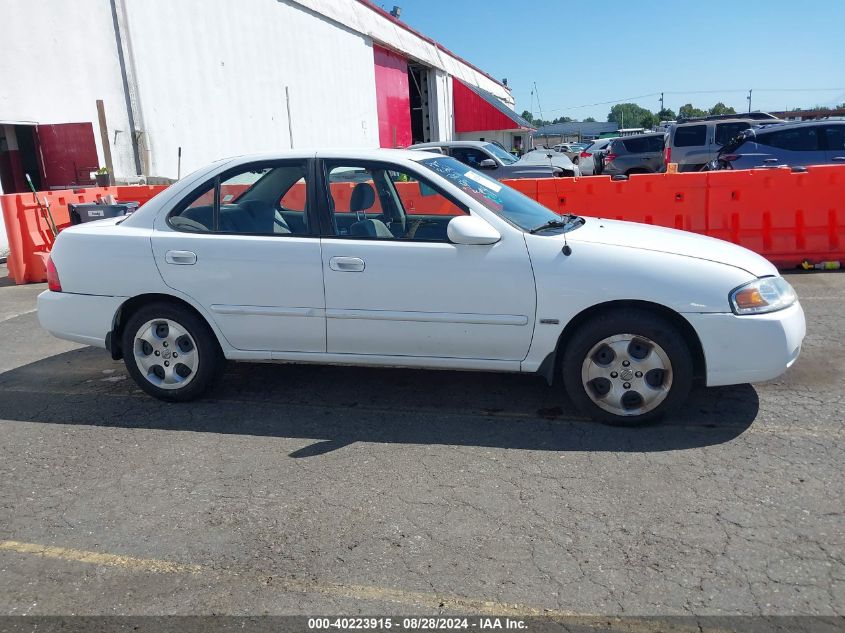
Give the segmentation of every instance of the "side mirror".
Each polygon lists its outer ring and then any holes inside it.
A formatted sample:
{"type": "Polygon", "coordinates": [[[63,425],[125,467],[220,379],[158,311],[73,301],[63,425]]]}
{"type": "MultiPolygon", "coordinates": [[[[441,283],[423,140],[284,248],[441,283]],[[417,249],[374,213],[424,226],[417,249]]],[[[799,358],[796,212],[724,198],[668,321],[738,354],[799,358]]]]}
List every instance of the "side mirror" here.
{"type": "Polygon", "coordinates": [[[497,165],[496,161],[490,158],[482,160],[478,165],[479,169],[496,169],[497,165]]]}
{"type": "Polygon", "coordinates": [[[496,243],[501,240],[501,236],[499,232],[486,222],[477,216],[466,215],[455,217],[447,224],[447,235],[450,241],[456,244],[471,245],[488,245],[496,243]]]}

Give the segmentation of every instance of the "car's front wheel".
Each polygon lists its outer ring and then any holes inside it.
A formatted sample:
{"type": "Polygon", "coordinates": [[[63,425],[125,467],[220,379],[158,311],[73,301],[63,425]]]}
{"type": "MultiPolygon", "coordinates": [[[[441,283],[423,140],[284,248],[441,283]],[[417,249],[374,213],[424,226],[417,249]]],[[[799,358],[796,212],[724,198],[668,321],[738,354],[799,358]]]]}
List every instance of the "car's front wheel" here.
{"type": "Polygon", "coordinates": [[[661,316],[646,311],[633,309],[601,315],[581,326],[570,339],[564,352],[562,370],[565,388],[578,409],[594,419],[617,424],[638,424],[653,421],[676,409],[686,398],[692,385],[693,371],[692,355],[684,338],[673,324],[661,316]]]}
{"type": "Polygon", "coordinates": [[[189,401],[203,394],[215,383],[222,369],[224,360],[217,341],[208,325],[191,310],[174,304],[156,303],[142,308],[133,314],[123,328],[122,345],[124,360],[129,373],[143,390],[154,397],[168,401],[189,401]]]}

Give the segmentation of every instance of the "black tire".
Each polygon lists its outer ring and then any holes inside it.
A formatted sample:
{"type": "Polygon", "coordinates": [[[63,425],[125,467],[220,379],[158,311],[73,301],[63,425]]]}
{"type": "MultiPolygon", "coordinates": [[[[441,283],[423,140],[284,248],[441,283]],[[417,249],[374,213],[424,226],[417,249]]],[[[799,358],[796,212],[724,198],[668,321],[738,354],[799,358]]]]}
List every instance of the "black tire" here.
{"type": "MultiPolygon", "coordinates": [[[[172,402],[186,402],[200,397],[213,387],[220,377],[226,363],[215,335],[206,322],[193,311],[177,304],[161,302],[144,306],[131,315],[123,328],[121,338],[124,361],[129,373],[142,390],[161,400],[172,402]],[[179,326],[189,335],[188,348],[184,355],[197,354],[193,358],[195,367],[185,385],[168,388],[162,388],[153,383],[141,370],[136,359],[136,341],[143,346],[141,339],[136,338],[141,328],[149,322],[158,320],[169,321],[179,326]]],[[[177,369],[177,361],[171,360],[174,364],[173,370],[177,369]]],[[[177,346],[172,346],[172,351],[176,351],[177,346]]]]}
{"type": "MultiPolygon", "coordinates": [[[[580,411],[594,420],[612,424],[630,426],[654,422],[676,409],[686,400],[693,382],[693,359],[688,345],[676,326],[664,317],[643,309],[631,309],[607,312],[583,324],[569,339],[562,356],[562,375],[565,388],[570,398],[580,411]],[[670,362],[668,392],[654,408],[643,413],[619,415],[599,406],[588,392],[591,387],[583,383],[582,370],[588,355],[594,347],[607,338],[623,334],[633,334],[657,344],[670,362]]],[[[667,380],[664,375],[660,374],[661,380],[667,380]]]]}

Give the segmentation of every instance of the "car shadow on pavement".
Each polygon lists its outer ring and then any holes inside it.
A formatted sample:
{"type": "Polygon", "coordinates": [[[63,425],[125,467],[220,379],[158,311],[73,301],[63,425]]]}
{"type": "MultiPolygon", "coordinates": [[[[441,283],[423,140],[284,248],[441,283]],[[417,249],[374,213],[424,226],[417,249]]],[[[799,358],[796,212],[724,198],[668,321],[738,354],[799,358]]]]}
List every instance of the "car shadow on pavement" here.
{"type": "Polygon", "coordinates": [[[0,374],[0,420],[200,432],[313,439],[317,442],[290,454],[294,457],[313,457],[358,442],[458,445],[552,451],[603,451],[646,452],[676,450],[715,445],[733,440],[749,428],[758,413],[758,394],[751,385],[695,390],[682,410],[659,424],[635,428],[612,427],[592,422],[578,415],[558,384],[549,387],[541,377],[531,375],[307,365],[230,364],[219,387],[207,398],[190,403],[168,404],[145,395],[129,377],[122,362],[112,361],[102,350],[83,348],[53,356],[0,374]]]}

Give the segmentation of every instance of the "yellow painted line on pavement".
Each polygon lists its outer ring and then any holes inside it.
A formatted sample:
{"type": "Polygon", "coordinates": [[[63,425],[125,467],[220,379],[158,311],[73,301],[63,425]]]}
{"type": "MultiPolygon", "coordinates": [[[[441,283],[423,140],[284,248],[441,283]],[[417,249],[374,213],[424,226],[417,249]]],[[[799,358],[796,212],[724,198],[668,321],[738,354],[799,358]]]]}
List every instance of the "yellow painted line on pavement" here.
{"type": "MultiPolygon", "coordinates": [[[[522,616],[539,615],[563,617],[572,616],[587,616],[575,612],[456,596],[439,595],[432,593],[408,591],[394,588],[281,578],[271,578],[261,577],[262,584],[293,593],[315,593],[340,598],[389,602],[462,612],[508,616],[522,616]]],[[[221,572],[198,565],[190,565],[155,559],[149,559],[68,548],[7,540],[0,542],[0,551],[8,551],[73,562],[115,567],[133,571],[160,573],[185,573],[196,574],[204,572],[241,577],[247,575],[230,572],[221,572]]]]}
{"type": "Polygon", "coordinates": [[[21,542],[12,540],[0,541],[0,550],[11,551],[23,554],[32,554],[54,559],[99,565],[117,567],[137,571],[145,571],[155,573],[199,573],[203,568],[198,565],[189,565],[154,559],[145,559],[127,556],[100,553],[98,552],[21,542]]]}
{"type": "MultiPolygon", "coordinates": [[[[157,573],[207,573],[238,578],[253,578],[265,586],[292,593],[314,593],[345,599],[387,602],[470,615],[485,615],[514,618],[536,616],[554,618],[574,618],[580,627],[605,629],[611,624],[621,633],[653,633],[666,630],[660,620],[630,619],[551,608],[450,595],[405,590],[387,587],[261,576],[216,570],[200,565],[185,564],[156,559],[149,559],[7,540],[0,542],[0,551],[9,551],[74,562],[117,567],[129,570],[157,573]]],[[[694,624],[674,623],[671,629],[677,633],[697,633],[700,629],[694,624]]],[[[713,633],[728,633],[719,629],[707,629],[713,633]]]]}

